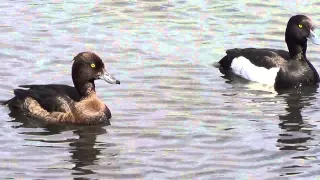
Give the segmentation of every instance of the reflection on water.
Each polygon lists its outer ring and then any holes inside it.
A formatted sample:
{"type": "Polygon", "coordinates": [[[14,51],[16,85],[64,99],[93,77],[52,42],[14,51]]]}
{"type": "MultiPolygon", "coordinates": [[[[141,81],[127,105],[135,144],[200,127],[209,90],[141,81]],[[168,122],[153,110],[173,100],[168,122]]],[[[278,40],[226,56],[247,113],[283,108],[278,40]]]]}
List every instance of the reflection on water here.
{"type": "Polygon", "coordinates": [[[279,116],[280,122],[279,127],[285,131],[279,135],[278,143],[279,141],[280,150],[307,150],[306,142],[312,139],[312,128],[315,126],[306,122],[305,122],[303,117],[301,113],[303,109],[307,108],[311,105],[311,101],[314,101],[316,98],[317,88],[309,88],[311,89],[306,89],[302,92],[289,94],[284,97],[288,107],[286,108],[287,114],[279,116]]]}
{"type": "MultiPolygon", "coordinates": [[[[107,133],[106,129],[102,125],[86,126],[60,125],[46,124],[42,124],[39,122],[35,123],[35,121],[30,119],[18,119],[22,122],[19,126],[15,126],[12,128],[26,128],[29,130],[22,133],[21,134],[36,136],[42,136],[42,138],[36,139],[26,139],[27,141],[31,141],[34,145],[37,140],[42,143],[55,144],[63,143],[66,147],[70,155],[68,162],[74,166],[69,170],[73,170],[71,174],[75,177],[82,177],[88,175],[95,174],[95,171],[89,168],[91,165],[95,165],[101,158],[101,150],[115,145],[113,144],[108,144],[101,142],[97,141],[97,136],[102,135],[107,133]],[[46,139],[46,137],[56,135],[58,135],[66,131],[71,131],[77,138],[70,138],[54,140],[46,139]],[[41,127],[45,131],[38,132],[34,132],[31,128],[37,128],[41,127]],[[98,147],[102,145],[104,147],[98,147]]],[[[53,167],[48,167],[49,170],[53,167]]],[[[52,146],[53,149],[56,146],[52,146]]]]}
{"type": "Polygon", "coordinates": [[[95,163],[99,158],[100,152],[99,148],[95,148],[96,142],[96,136],[98,135],[105,134],[106,130],[101,127],[90,127],[82,129],[76,130],[73,132],[79,136],[79,138],[77,141],[70,143],[70,151],[72,160],[70,162],[74,164],[75,165],[72,169],[77,171],[71,174],[75,175],[81,175],[94,174],[94,171],[90,170],[86,166],[94,165],[95,163]]]}
{"type": "MultiPolygon", "coordinates": [[[[299,93],[293,92],[278,94],[265,87],[243,81],[226,81],[217,68],[211,66],[223,57],[226,49],[238,47],[263,47],[285,49],[284,34],[287,21],[291,15],[299,13],[308,14],[318,25],[320,16],[317,12],[318,1],[307,1],[284,2],[276,1],[163,1],[159,0],[147,1],[78,1],[70,2],[58,0],[43,2],[21,1],[5,1],[0,3],[0,40],[2,68],[0,74],[0,99],[12,98],[12,89],[21,84],[34,84],[59,83],[71,85],[71,61],[74,55],[82,51],[94,51],[104,60],[110,72],[121,80],[121,86],[110,86],[102,82],[96,82],[97,93],[112,111],[111,126],[92,126],[48,125],[21,117],[11,118],[7,107],[0,107],[0,179],[51,179],[225,179],[276,179],[280,177],[289,178],[309,179],[319,175],[319,106],[318,89],[308,89],[299,93]]],[[[318,46],[309,46],[307,55],[316,69],[320,69],[318,46]]]]}

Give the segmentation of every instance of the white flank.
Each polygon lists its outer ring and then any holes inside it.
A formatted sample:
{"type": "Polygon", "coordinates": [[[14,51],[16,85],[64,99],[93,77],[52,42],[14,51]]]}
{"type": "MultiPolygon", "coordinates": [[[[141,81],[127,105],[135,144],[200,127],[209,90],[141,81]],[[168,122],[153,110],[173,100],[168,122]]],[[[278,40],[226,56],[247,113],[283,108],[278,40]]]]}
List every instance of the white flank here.
{"type": "Polygon", "coordinates": [[[279,67],[275,68],[267,69],[263,67],[259,67],[252,64],[249,60],[244,57],[241,56],[237,58],[234,58],[231,64],[231,68],[233,73],[242,77],[248,80],[258,82],[263,84],[274,85],[277,74],[280,69],[279,67]]]}

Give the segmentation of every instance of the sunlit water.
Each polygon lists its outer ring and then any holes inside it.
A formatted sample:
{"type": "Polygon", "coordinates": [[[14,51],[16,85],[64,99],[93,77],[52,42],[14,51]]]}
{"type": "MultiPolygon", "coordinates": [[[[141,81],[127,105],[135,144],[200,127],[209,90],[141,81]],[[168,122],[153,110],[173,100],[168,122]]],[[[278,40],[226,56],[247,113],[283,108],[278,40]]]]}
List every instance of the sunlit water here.
{"type": "MultiPolygon", "coordinates": [[[[285,49],[284,34],[286,23],[291,16],[298,13],[308,14],[319,27],[320,18],[319,9],[320,4],[315,1],[209,1],[196,0],[166,1],[157,0],[127,1],[64,1],[60,0],[44,1],[4,1],[0,3],[0,46],[1,72],[0,99],[12,98],[12,89],[21,84],[34,84],[59,83],[72,85],[70,74],[72,57],[82,51],[92,51],[101,56],[111,73],[121,81],[121,85],[117,86],[107,84],[101,81],[96,83],[98,94],[112,111],[111,126],[39,126],[32,123],[23,123],[8,116],[9,111],[7,107],[0,107],[0,178],[53,179],[87,178],[92,179],[268,179],[290,178],[305,179],[320,176],[319,145],[320,121],[318,90],[313,90],[300,93],[279,95],[273,92],[262,90],[252,85],[231,82],[223,78],[218,69],[212,65],[222,58],[226,49],[237,47],[265,47],[285,49]]],[[[317,69],[320,69],[319,47],[310,44],[308,48],[308,57],[317,69]]]]}

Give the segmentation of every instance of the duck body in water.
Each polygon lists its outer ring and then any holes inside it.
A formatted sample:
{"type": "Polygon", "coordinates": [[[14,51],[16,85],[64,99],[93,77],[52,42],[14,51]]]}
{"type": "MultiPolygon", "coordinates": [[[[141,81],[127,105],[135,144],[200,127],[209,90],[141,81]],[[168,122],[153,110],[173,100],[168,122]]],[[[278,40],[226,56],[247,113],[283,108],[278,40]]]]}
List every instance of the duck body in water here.
{"type": "Polygon", "coordinates": [[[285,34],[285,39],[289,52],[284,50],[260,48],[262,49],[255,48],[235,49],[230,49],[226,51],[226,55],[219,62],[219,68],[222,73],[226,75],[230,73],[241,77],[250,81],[253,81],[274,86],[276,90],[295,88],[306,85],[317,85],[320,79],[318,73],[314,67],[306,57],[307,45],[308,40],[319,45],[320,41],[314,32],[314,26],[309,18],[303,15],[297,15],[291,17],[288,22],[285,34]]]}
{"type": "Polygon", "coordinates": [[[73,58],[72,73],[72,78],[74,85],[74,87],[66,85],[55,84],[43,85],[20,85],[21,89],[15,89],[13,98],[1,103],[9,106],[12,114],[18,113],[33,118],[42,120],[48,123],[61,123],[84,124],[92,124],[103,123],[110,124],[111,113],[108,107],[97,97],[94,80],[102,79],[111,84],[120,84],[120,82],[110,75],[106,70],[103,62],[99,56],[91,52],[82,52],[73,58]]]}

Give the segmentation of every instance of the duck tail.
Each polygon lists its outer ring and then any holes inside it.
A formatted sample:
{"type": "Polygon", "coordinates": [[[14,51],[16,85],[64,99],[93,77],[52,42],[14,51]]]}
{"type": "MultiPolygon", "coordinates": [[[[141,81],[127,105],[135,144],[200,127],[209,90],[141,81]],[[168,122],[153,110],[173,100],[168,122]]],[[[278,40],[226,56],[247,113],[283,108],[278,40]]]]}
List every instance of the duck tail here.
{"type": "Polygon", "coordinates": [[[27,98],[25,97],[30,96],[30,94],[27,90],[21,89],[15,89],[14,92],[15,97],[12,98],[8,100],[0,100],[0,105],[6,105],[10,103],[10,102],[15,100],[16,99],[22,99],[20,100],[27,98]]]}
{"type": "Polygon", "coordinates": [[[7,105],[10,101],[11,100],[0,100],[0,105],[7,105]]]}

